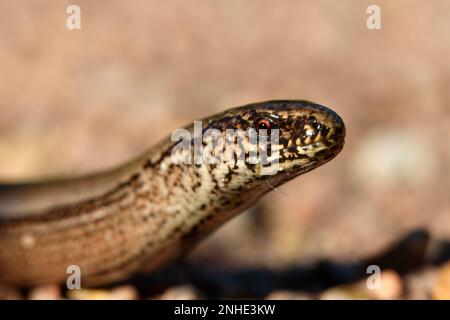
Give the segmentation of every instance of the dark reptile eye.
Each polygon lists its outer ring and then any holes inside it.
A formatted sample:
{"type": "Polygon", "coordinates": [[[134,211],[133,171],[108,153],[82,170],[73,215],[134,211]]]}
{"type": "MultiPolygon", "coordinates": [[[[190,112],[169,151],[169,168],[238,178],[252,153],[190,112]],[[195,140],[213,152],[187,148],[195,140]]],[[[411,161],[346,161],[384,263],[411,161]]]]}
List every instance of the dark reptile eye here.
{"type": "Polygon", "coordinates": [[[263,129],[270,130],[272,126],[272,121],[266,118],[260,118],[262,119],[258,119],[255,123],[256,123],[255,127],[258,129],[263,129]]]}

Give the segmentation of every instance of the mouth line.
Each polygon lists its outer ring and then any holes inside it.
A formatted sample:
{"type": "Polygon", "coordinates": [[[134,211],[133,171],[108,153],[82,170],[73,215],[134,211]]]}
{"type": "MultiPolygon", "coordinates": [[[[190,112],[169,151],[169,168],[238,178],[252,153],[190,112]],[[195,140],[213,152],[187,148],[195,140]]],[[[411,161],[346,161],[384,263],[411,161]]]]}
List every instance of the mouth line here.
{"type": "Polygon", "coordinates": [[[336,149],[339,145],[343,145],[342,140],[340,139],[330,139],[328,140],[315,142],[313,143],[301,146],[293,146],[284,148],[279,151],[284,153],[283,154],[287,153],[291,153],[293,158],[299,157],[302,158],[309,157],[307,158],[313,159],[318,154],[323,152],[321,151],[336,149]]]}
{"type": "Polygon", "coordinates": [[[294,151],[298,152],[300,147],[304,152],[308,152],[317,151],[318,149],[322,150],[322,149],[331,147],[337,144],[338,143],[333,140],[329,140],[326,142],[320,141],[300,146],[293,146],[291,147],[283,148],[283,151],[287,151],[290,152],[294,151]]]}

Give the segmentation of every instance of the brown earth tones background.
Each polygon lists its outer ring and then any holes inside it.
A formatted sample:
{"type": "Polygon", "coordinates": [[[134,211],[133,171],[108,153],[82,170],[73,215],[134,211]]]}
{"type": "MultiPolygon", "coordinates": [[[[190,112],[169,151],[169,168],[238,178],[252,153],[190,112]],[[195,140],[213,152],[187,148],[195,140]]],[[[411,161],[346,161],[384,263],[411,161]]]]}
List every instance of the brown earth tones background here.
{"type": "MultiPolygon", "coordinates": [[[[84,173],[118,164],[143,151],[175,129],[198,118],[246,103],[272,99],[308,99],[331,107],[344,118],[347,128],[347,142],[342,154],[328,164],[281,187],[264,198],[258,208],[234,219],[197,248],[183,264],[150,281],[160,292],[146,295],[139,290],[140,298],[254,297],[286,298],[450,298],[450,267],[448,263],[450,234],[450,1],[210,1],[78,1],[81,8],[81,30],[66,29],[66,7],[74,2],[57,1],[1,1],[0,9],[0,179],[9,180],[84,173]],[[359,280],[345,276],[364,261],[379,261],[385,282],[381,291],[366,290],[364,272],[359,280]],[[367,8],[372,3],[381,7],[382,30],[369,30],[366,26],[367,8]]],[[[133,284],[126,287],[102,291],[94,297],[121,297],[116,291],[125,291],[124,297],[138,297],[133,284]]],[[[30,292],[29,297],[39,297],[40,292],[30,292]]]]}

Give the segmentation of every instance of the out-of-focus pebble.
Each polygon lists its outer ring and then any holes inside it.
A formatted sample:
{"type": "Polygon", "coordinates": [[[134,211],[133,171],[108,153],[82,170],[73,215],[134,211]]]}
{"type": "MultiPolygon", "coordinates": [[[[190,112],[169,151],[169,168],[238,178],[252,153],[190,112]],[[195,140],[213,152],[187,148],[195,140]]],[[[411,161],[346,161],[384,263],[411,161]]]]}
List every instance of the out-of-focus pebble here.
{"type": "Polygon", "coordinates": [[[94,289],[77,289],[73,290],[68,290],[67,292],[67,296],[69,299],[78,300],[107,300],[111,299],[111,295],[110,291],[106,290],[94,289]]]}
{"type": "Polygon", "coordinates": [[[70,290],[66,293],[69,299],[80,300],[131,300],[138,299],[139,295],[136,289],[132,286],[121,286],[111,290],[97,289],[88,289],[70,290]]]}
{"type": "Polygon", "coordinates": [[[381,284],[380,288],[372,289],[367,288],[369,296],[374,299],[386,300],[399,299],[403,292],[403,288],[402,281],[399,275],[394,271],[390,270],[386,270],[381,273],[381,284]]]}
{"type": "Polygon", "coordinates": [[[200,295],[194,287],[188,285],[184,285],[182,286],[178,286],[169,288],[160,295],[154,298],[164,300],[192,300],[199,299],[200,295]]]}
{"type": "Polygon", "coordinates": [[[111,298],[114,300],[132,300],[139,299],[139,294],[135,287],[129,285],[126,285],[118,287],[111,291],[111,298]]]}
{"type": "Polygon", "coordinates": [[[404,280],[405,286],[405,294],[404,298],[412,300],[420,300],[431,299],[433,290],[435,288],[437,280],[438,270],[435,266],[428,266],[418,271],[407,275],[404,280]]]}
{"type": "Polygon", "coordinates": [[[337,300],[360,299],[381,299],[385,300],[392,299],[399,299],[403,292],[403,285],[400,276],[395,271],[387,270],[380,273],[381,285],[379,288],[370,288],[367,284],[367,278],[353,284],[339,286],[326,290],[320,294],[319,299],[324,300],[337,300]]]}
{"type": "Polygon", "coordinates": [[[450,261],[449,261],[440,269],[437,278],[436,286],[435,287],[432,294],[432,298],[438,300],[450,300],[450,261]]]}
{"type": "Polygon", "coordinates": [[[296,291],[281,290],[277,290],[272,292],[265,298],[268,300],[309,300],[313,299],[313,297],[307,293],[296,291]]]}
{"type": "Polygon", "coordinates": [[[29,292],[28,299],[31,300],[58,300],[63,298],[61,294],[61,291],[58,285],[45,285],[43,286],[39,286],[34,288],[29,292]]]}
{"type": "Polygon", "coordinates": [[[22,300],[23,298],[22,294],[16,288],[5,285],[0,285],[0,300],[22,300]]]}
{"type": "Polygon", "coordinates": [[[328,289],[323,292],[319,295],[319,300],[353,300],[360,299],[358,300],[365,299],[363,300],[370,299],[370,297],[365,289],[359,284],[357,285],[350,285],[340,286],[328,289]]]}

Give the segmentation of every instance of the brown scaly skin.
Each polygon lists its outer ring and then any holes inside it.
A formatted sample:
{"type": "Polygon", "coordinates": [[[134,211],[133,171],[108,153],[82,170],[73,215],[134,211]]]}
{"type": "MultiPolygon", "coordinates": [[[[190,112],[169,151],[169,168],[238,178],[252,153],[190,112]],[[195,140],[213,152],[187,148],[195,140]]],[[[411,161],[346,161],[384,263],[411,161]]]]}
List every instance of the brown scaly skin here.
{"type": "MultiPolygon", "coordinates": [[[[82,286],[101,285],[124,279],[139,272],[148,272],[183,254],[196,243],[233,216],[252,206],[264,194],[279,185],[319,166],[335,157],[344,146],[345,128],[340,117],[330,109],[307,101],[268,101],[235,108],[203,120],[203,131],[209,128],[226,129],[247,129],[269,123],[271,129],[278,128],[280,134],[279,145],[271,145],[272,150],[280,150],[280,168],[275,175],[261,175],[262,164],[235,166],[225,163],[193,165],[174,164],[171,159],[172,150],[177,143],[167,138],[136,159],[118,168],[84,177],[18,184],[0,185],[0,282],[22,287],[46,283],[63,282],[67,279],[66,268],[70,265],[78,265],[81,269],[82,286]]],[[[188,125],[187,130],[193,131],[193,127],[188,125]]]]}

